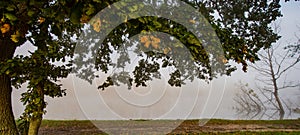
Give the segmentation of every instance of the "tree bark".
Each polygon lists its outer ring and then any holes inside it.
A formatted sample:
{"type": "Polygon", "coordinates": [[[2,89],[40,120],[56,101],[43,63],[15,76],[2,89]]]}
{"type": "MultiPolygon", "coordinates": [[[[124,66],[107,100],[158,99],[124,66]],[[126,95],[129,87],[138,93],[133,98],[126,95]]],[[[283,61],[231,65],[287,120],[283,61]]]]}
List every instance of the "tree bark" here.
{"type": "Polygon", "coordinates": [[[284,117],[285,113],[285,112],[281,101],[278,94],[278,89],[276,84],[276,89],[274,91],[274,96],[279,108],[279,115],[281,121],[284,117]]]}
{"type": "Polygon", "coordinates": [[[10,79],[9,77],[5,75],[1,75],[0,78],[0,117],[0,134],[3,135],[14,135],[18,134],[17,128],[16,126],[14,117],[12,109],[11,98],[11,94],[12,90],[11,86],[10,79]]]}
{"type": "Polygon", "coordinates": [[[42,114],[38,114],[38,116],[34,118],[33,117],[30,121],[30,123],[28,131],[28,135],[38,135],[38,131],[42,121],[42,114]]]}
{"type": "MultiPolygon", "coordinates": [[[[16,126],[12,108],[11,97],[12,89],[11,82],[11,78],[8,76],[4,74],[0,75],[0,135],[17,135],[18,133],[17,127],[16,126]]],[[[0,62],[2,62],[12,58],[16,48],[15,44],[10,40],[4,39],[0,39],[0,62]]]]}
{"type": "Polygon", "coordinates": [[[40,83],[36,89],[38,96],[39,98],[40,96],[40,101],[38,105],[37,106],[37,110],[35,112],[38,114],[34,116],[30,119],[29,129],[28,130],[28,135],[38,135],[39,128],[41,124],[44,112],[45,105],[44,96],[44,89],[43,91],[44,86],[41,84],[40,83]]]}
{"type": "Polygon", "coordinates": [[[274,91],[273,94],[278,105],[279,115],[280,120],[282,120],[284,117],[285,112],[281,101],[279,97],[279,93],[278,92],[279,90],[277,84],[277,79],[276,79],[274,70],[272,62],[272,54],[270,53],[274,53],[269,51],[271,50],[268,50],[268,57],[269,63],[271,74],[274,91]]]}

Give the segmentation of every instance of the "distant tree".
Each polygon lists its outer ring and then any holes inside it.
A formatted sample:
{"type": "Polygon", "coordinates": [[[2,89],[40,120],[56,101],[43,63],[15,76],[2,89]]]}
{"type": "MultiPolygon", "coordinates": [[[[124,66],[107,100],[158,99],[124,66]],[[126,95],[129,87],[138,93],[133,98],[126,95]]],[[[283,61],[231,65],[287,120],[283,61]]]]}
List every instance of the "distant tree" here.
{"type": "MultiPolygon", "coordinates": [[[[237,104],[234,108],[237,112],[238,114],[242,114],[246,117],[248,117],[251,119],[252,119],[259,116],[260,114],[265,112],[267,108],[266,108],[265,104],[260,97],[259,93],[258,93],[247,84],[243,84],[242,82],[239,82],[239,84],[237,84],[238,91],[233,99],[237,104]]],[[[262,114],[261,116],[263,116],[262,114]]]]}
{"type": "Polygon", "coordinates": [[[241,98],[243,96],[237,95],[238,99],[236,101],[239,105],[239,109],[245,109],[246,112],[253,111],[257,111],[259,112],[264,111],[268,111],[265,109],[273,109],[278,110],[280,119],[283,119],[285,114],[286,110],[287,109],[291,110],[291,107],[280,97],[280,92],[288,88],[295,88],[300,87],[300,83],[292,80],[288,80],[287,76],[289,71],[296,67],[300,60],[300,55],[295,56],[295,53],[290,50],[286,49],[283,51],[278,49],[283,49],[279,45],[275,45],[265,50],[259,55],[262,60],[250,66],[257,71],[260,75],[256,78],[259,87],[252,89],[250,88],[246,91],[241,92],[248,97],[254,100],[245,100],[241,98]],[[253,103],[259,103],[253,108],[260,108],[257,110],[247,110],[253,107],[246,109],[244,107],[252,104],[253,103]],[[260,109],[263,108],[264,110],[260,109]]]}
{"type": "MultiPolygon", "coordinates": [[[[291,53],[289,56],[290,57],[295,58],[299,57],[300,51],[300,34],[299,36],[300,32],[300,28],[298,25],[298,30],[299,32],[295,35],[297,40],[296,42],[292,44],[287,46],[285,49],[287,49],[292,52],[291,53]]],[[[293,108],[293,111],[297,113],[299,113],[300,111],[300,110],[297,106],[297,108],[293,108]]],[[[300,87],[299,85],[299,89],[300,91],[300,87]]]]}

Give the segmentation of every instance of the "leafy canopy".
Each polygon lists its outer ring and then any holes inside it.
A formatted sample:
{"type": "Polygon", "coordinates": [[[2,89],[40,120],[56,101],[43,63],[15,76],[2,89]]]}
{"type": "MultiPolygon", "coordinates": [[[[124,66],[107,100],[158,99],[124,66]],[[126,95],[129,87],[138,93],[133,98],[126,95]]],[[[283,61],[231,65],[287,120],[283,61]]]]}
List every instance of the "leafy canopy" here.
{"type": "Polygon", "coordinates": [[[185,3],[179,3],[175,6],[163,0],[159,5],[156,1],[142,1],[143,4],[138,4],[133,1],[119,2],[109,7],[110,10],[115,11],[113,16],[109,16],[109,12],[96,15],[85,28],[77,45],[80,53],[75,59],[75,65],[74,70],[77,76],[90,82],[95,78],[100,76],[95,72],[100,71],[107,73],[113,72],[99,88],[105,89],[110,86],[124,84],[131,88],[132,85],[139,86],[146,86],[146,82],[161,77],[160,73],[161,69],[168,68],[172,68],[168,82],[172,86],[181,86],[187,80],[194,80],[194,78],[209,80],[224,74],[228,75],[236,69],[230,65],[227,61],[233,61],[242,65],[244,71],[247,71],[248,62],[254,62],[258,60],[257,52],[261,49],[270,47],[279,37],[271,28],[269,24],[277,18],[281,16],[279,1],[264,1],[260,2],[231,0],[225,1],[221,0],[213,1],[199,1],[185,0],[185,3]],[[204,26],[202,18],[188,12],[179,8],[185,4],[187,4],[193,7],[201,13],[215,32],[220,42],[221,49],[217,48],[219,42],[206,37],[214,37],[213,33],[200,31],[204,26]],[[195,33],[181,24],[171,19],[164,17],[158,17],[163,13],[172,15],[178,13],[175,11],[182,11],[177,16],[181,21],[185,21],[191,25],[198,28],[195,33]],[[171,37],[161,37],[148,33],[159,32],[166,33],[179,41],[176,42],[163,42],[171,37]],[[175,56],[187,56],[181,51],[175,51],[181,48],[186,48],[191,56],[181,59],[175,56]],[[114,23],[116,18],[120,19],[122,22],[112,29],[108,28],[114,23]],[[139,60],[131,71],[127,69],[137,57],[139,60]],[[139,14],[151,14],[147,12],[159,15],[139,16],[139,14]],[[204,36],[199,41],[198,37],[199,33],[204,36]],[[130,39],[138,34],[140,38],[130,39]],[[113,58],[117,52],[117,58],[113,58]],[[183,44],[183,46],[178,45],[176,44],[183,44]]]}
{"type": "MultiPolygon", "coordinates": [[[[145,16],[128,20],[126,18],[130,17],[121,12],[115,13],[116,17],[123,18],[124,22],[116,27],[106,35],[101,43],[86,39],[80,41],[84,50],[95,51],[95,57],[82,57],[87,54],[81,54],[74,59],[77,64],[74,68],[78,76],[89,81],[98,76],[92,71],[99,70],[107,73],[111,66],[122,70],[131,59],[126,49],[133,45],[121,46],[129,38],[141,33],[144,35],[130,42],[139,41],[139,45],[135,50],[135,54],[142,54],[141,59],[132,71],[125,71],[111,76],[98,88],[103,88],[120,83],[127,84],[130,88],[134,82],[136,86],[145,86],[145,82],[150,80],[154,77],[159,77],[159,69],[169,67],[175,68],[170,74],[169,84],[173,86],[181,86],[185,80],[192,80],[196,78],[209,80],[220,74],[229,74],[236,69],[230,66],[228,60],[243,64],[243,70],[247,71],[247,62],[253,62],[259,59],[256,53],[263,48],[267,48],[279,38],[268,25],[281,15],[279,10],[280,6],[278,0],[268,1],[259,1],[221,0],[207,1],[185,0],[183,1],[193,7],[201,13],[212,27],[220,41],[223,52],[214,52],[218,55],[224,53],[224,57],[212,56],[204,46],[205,42],[197,39],[198,34],[193,33],[179,23],[172,20],[155,16],[145,16]],[[165,33],[177,39],[166,43],[160,36],[148,34],[155,31],[165,33]],[[174,59],[175,56],[186,56],[180,51],[175,51],[186,47],[191,57],[174,59]],[[114,52],[118,52],[120,56],[118,61],[113,63],[110,56],[114,52]],[[97,45],[89,49],[85,48],[93,42],[97,45]],[[183,65],[191,65],[186,68],[179,67],[183,65]],[[212,71],[211,67],[218,67],[212,71]],[[91,60],[95,60],[91,66],[91,60]]],[[[18,87],[29,80],[28,91],[22,94],[22,100],[27,106],[25,113],[29,117],[33,116],[35,106],[39,104],[46,105],[36,91],[38,86],[42,86],[44,94],[52,97],[63,96],[65,92],[57,82],[61,78],[67,77],[71,70],[71,63],[68,58],[72,57],[76,39],[81,34],[88,33],[91,39],[96,39],[105,29],[105,24],[113,23],[101,18],[92,19],[98,12],[106,8],[116,8],[127,13],[134,14],[143,9],[143,5],[133,6],[123,1],[106,0],[102,1],[98,0],[44,0],[40,1],[32,0],[12,0],[8,1],[0,1],[0,13],[2,13],[0,24],[1,32],[0,40],[10,41],[12,47],[22,46],[27,40],[38,48],[28,56],[19,55],[0,61],[0,74],[10,75],[14,86],[18,87]],[[112,6],[117,2],[121,2],[123,8],[112,6]],[[89,29],[81,29],[85,25],[89,29]]],[[[158,6],[156,1],[150,1],[144,0],[144,4],[149,4],[156,9],[150,12],[159,13],[160,9],[169,9],[170,13],[177,10],[172,4],[165,1],[161,2],[164,7],[158,6]]],[[[187,22],[197,27],[201,21],[196,16],[183,13],[181,14],[188,18],[187,22]]],[[[216,40],[209,43],[216,44],[216,40]]],[[[206,35],[211,33],[200,33],[206,35]]]]}

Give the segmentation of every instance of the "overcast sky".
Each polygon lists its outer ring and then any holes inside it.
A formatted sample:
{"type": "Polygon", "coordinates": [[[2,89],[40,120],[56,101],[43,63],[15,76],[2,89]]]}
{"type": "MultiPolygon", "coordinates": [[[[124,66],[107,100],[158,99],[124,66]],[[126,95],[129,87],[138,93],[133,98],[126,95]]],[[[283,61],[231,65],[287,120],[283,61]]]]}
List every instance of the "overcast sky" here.
{"type": "MultiPolygon", "coordinates": [[[[233,109],[234,103],[232,99],[237,89],[236,84],[240,81],[255,86],[254,82],[256,74],[251,68],[247,73],[242,72],[238,65],[239,70],[233,73],[232,76],[226,77],[222,77],[209,84],[201,82],[190,84],[181,88],[172,88],[165,84],[161,84],[160,82],[167,82],[164,79],[151,82],[150,87],[144,88],[135,88],[131,91],[121,90],[123,88],[114,88],[103,91],[96,90],[96,85],[87,85],[86,82],[79,80],[70,76],[66,79],[62,80],[63,85],[67,90],[67,96],[65,97],[52,99],[47,97],[48,106],[47,107],[47,113],[44,118],[47,119],[106,119],[139,118],[164,118],[162,119],[173,118],[175,119],[212,117],[217,118],[229,118],[236,119],[241,117],[236,115],[233,109]]],[[[283,45],[287,43],[292,43],[296,41],[295,34],[300,34],[300,30],[296,26],[300,26],[300,18],[299,14],[300,2],[289,2],[282,4],[282,12],[284,16],[277,21],[280,24],[282,39],[278,42],[283,45]]],[[[13,90],[13,105],[15,116],[19,117],[25,107],[19,102],[20,94],[26,89],[25,85],[19,90],[13,90]]],[[[284,98],[288,97],[300,107],[300,101],[299,88],[284,93],[284,98]]],[[[27,52],[27,50],[31,50],[35,48],[28,44],[17,49],[17,54],[27,52]]],[[[299,70],[295,70],[289,73],[289,78],[299,82],[299,70]]]]}

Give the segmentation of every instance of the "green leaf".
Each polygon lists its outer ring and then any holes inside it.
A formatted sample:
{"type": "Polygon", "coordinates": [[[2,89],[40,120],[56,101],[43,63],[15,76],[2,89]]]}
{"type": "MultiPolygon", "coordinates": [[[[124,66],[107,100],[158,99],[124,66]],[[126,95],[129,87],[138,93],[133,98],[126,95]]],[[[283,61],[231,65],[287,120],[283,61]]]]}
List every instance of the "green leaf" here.
{"type": "Polygon", "coordinates": [[[8,11],[14,11],[15,10],[14,5],[10,5],[6,8],[7,10],[8,11]]]}
{"type": "Polygon", "coordinates": [[[76,11],[72,12],[70,17],[70,21],[75,24],[79,24],[80,22],[81,13],[80,15],[79,13],[81,12],[74,12],[76,11]]]}
{"type": "Polygon", "coordinates": [[[93,0],[94,2],[101,3],[103,1],[99,0],[93,0]]]}
{"type": "Polygon", "coordinates": [[[10,74],[10,70],[8,70],[4,73],[8,75],[10,74]]]}
{"type": "Polygon", "coordinates": [[[38,103],[42,100],[40,98],[36,98],[35,103],[36,104],[40,104],[38,103]]]}
{"type": "Polygon", "coordinates": [[[134,12],[138,10],[138,5],[134,5],[134,6],[129,7],[129,11],[132,12],[134,12]]]}
{"type": "Polygon", "coordinates": [[[12,21],[16,21],[17,19],[18,18],[14,15],[10,13],[5,13],[4,16],[8,19],[12,21]]]}
{"type": "Polygon", "coordinates": [[[31,17],[36,13],[32,10],[29,10],[27,13],[28,16],[31,17]]]}
{"type": "Polygon", "coordinates": [[[70,21],[75,24],[79,24],[80,23],[80,19],[82,15],[82,5],[83,7],[82,3],[78,3],[74,8],[73,7],[71,11],[70,21]]]}
{"type": "Polygon", "coordinates": [[[153,23],[157,28],[161,28],[162,26],[162,24],[161,23],[157,21],[153,21],[153,23]]]}
{"type": "Polygon", "coordinates": [[[145,20],[142,18],[138,18],[139,21],[143,23],[145,23],[145,20]]]}
{"type": "Polygon", "coordinates": [[[169,63],[167,62],[169,61],[164,61],[162,65],[162,67],[167,67],[169,63]]]}
{"type": "Polygon", "coordinates": [[[86,15],[90,15],[94,13],[95,11],[95,9],[93,5],[89,4],[88,10],[86,11],[86,15]]]}

